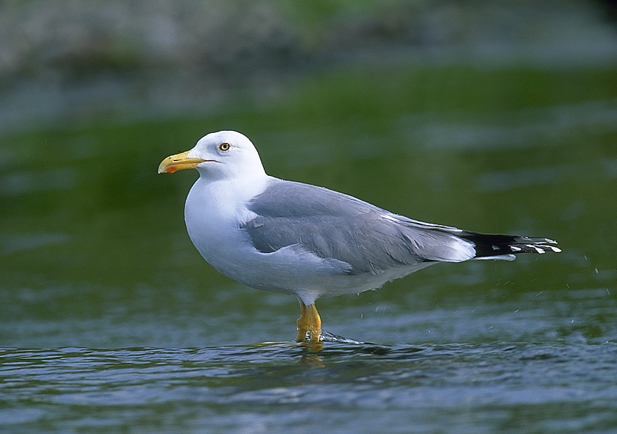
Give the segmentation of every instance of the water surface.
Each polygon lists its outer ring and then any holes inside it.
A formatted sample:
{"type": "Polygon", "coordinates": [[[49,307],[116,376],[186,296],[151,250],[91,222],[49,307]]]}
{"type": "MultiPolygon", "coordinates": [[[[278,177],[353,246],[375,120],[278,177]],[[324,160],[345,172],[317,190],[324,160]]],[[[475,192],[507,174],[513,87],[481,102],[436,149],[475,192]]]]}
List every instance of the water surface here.
{"type": "Polygon", "coordinates": [[[285,84],[280,96],[257,104],[250,94],[221,112],[135,122],[103,117],[84,124],[27,131],[2,137],[0,184],[0,430],[7,432],[313,432],[318,429],[330,432],[606,432],[617,428],[617,264],[613,250],[617,242],[617,76],[613,67],[480,69],[463,66],[421,68],[416,65],[366,71],[340,70],[285,84]],[[184,199],[197,174],[156,175],[157,165],[167,155],[189,149],[202,134],[219,129],[238,129],[254,139],[269,174],[337,189],[413,218],[487,232],[518,233],[557,239],[563,253],[525,256],[515,261],[435,265],[373,292],[317,301],[326,331],[334,334],[319,353],[292,342],[299,309],[293,297],[251,290],[224,278],[204,263],[186,236],[182,215],[184,199]]]}
{"type": "Polygon", "coordinates": [[[170,429],[174,431],[243,432],[312,432],[317,427],[372,432],[385,429],[389,432],[434,432],[436,427],[447,432],[561,432],[600,431],[617,423],[614,399],[617,393],[617,347],[612,343],[597,345],[558,345],[515,343],[425,345],[418,346],[402,345],[391,346],[327,342],[326,348],[318,354],[293,343],[266,343],[258,345],[175,349],[143,348],[106,349],[64,348],[49,350],[6,350],[2,352],[3,408],[0,412],[7,432],[27,432],[31,430],[105,432],[126,430],[146,432],[170,429]]]}

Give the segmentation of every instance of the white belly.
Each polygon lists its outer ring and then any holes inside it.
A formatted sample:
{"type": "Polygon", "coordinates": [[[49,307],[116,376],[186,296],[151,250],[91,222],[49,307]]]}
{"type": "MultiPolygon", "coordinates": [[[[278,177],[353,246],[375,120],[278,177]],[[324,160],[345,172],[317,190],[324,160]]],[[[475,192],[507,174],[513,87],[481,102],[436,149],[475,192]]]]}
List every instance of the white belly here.
{"type": "MultiPolygon", "coordinates": [[[[422,263],[393,268],[379,274],[349,274],[351,268],[349,264],[332,258],[324,259],[297,246],[289,246],[270,253],[262,253],[255,248],[247,232],[241,228],[241,224],[257,216],[244,207],[245,200],[241,198],[237,203],[230,202],[223,186],[210,184],[199,185],[199,180],[191,190],[187,199],[185,210],[185,217],[188,233],[194,245],[207,262],[223,274],[241,283],[254,288],[298,295],[307,305],[313,303],[317,298],[362,292],[380,287],[387,282],[404,276],[431,263],[422,263]]],[[[248,192],[251,196],[258,193],[248,192]]]]}

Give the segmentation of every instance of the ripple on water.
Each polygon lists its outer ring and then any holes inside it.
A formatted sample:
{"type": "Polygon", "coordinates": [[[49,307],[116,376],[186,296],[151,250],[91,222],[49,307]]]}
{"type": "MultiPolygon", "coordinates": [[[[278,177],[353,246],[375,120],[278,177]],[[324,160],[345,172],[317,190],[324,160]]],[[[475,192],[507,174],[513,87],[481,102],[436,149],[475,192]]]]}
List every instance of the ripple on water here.
{"type": "Polygon", "coordinates": [[[251,345],[177,349],[139,348],[111,349],[67,348],[44,350],[5,349],[0,352],[2,366],[0,400],[6,404],[2,414],[14,425],[37,425],[38,421],[61,427],[71,420],[81,426],[89,424],[80,414],[91,414],[94,419],[114,417],[117,426],[136,420],[150,420],[162,424],[182,418],[199,425],[207,415],[220,428],[239,425],[240,421],[254,420],[272,426],[271,414],[277,414],[278,426],[290,426],[316,412],[324,418],[355,420],[346,425],[367,432],[366,412],[379,410],[383,417],[398,415],[408,424],[413,420],[432,428],[443,427],[443,414],[450,414],[456,421],[464,413],[473,414],[479,423],[496,428],[495,422],[506,423],[514,409],[544,421],[543,412],[556,413],[558,407],[580,409],[569,417],[578,427],[588,424],[580,408],[595,409],[599,419],[592,419],[595,425],[617,420],[606,415],[610,409],[617,415],[617,345],[551,345],[513,344],[388,346],[355,342],[338,342],[336,337],[328,336],[321,352],[293,342],[273,342],[251,345]]]}

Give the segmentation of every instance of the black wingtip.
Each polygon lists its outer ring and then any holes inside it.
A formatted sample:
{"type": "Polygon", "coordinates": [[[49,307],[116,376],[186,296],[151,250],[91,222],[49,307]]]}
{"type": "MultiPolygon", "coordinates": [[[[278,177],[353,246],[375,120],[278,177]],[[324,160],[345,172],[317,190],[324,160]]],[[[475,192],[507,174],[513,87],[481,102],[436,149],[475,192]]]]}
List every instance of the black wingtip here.
{"type": "Polygon", "coordinates": [[[487,234],[471,232],[464,232],[460,237],[474,243],[476,251],[476,258],[480,259],[484,258],[503,257],[524,253],[530,253],[543,254],[547,252],[559,253],[562,250],[556,246],[557,242],[551,239],[499,234],[487,234]]]}

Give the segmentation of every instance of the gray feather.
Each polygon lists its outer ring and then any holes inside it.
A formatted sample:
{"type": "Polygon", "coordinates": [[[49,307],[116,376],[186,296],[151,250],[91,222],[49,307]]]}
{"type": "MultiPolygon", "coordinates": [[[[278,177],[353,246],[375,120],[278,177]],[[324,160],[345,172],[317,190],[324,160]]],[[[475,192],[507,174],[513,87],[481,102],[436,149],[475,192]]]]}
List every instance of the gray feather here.
{"type": "Polygon", "coordinates": [[[472,258],[475,252],[471,242],[459,238],[455,233],[461,231],[451,227],[427,224],[399,216],[350,196],[323,188],[305,184],[274,179],[265,191],[250,202],[248,208],[258,216],[243,225],[256,248],[263,253],[269,253],[290,245],[296,245],[323,258],[333,258],[350,264],[352,274],[368,273],[377,274],[394,267],[417,264],[428,261],[458,261],[472,258]],[[461,260],[461,249],[467,252],[461,260]]]}

